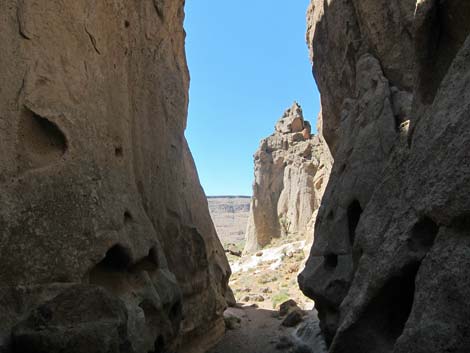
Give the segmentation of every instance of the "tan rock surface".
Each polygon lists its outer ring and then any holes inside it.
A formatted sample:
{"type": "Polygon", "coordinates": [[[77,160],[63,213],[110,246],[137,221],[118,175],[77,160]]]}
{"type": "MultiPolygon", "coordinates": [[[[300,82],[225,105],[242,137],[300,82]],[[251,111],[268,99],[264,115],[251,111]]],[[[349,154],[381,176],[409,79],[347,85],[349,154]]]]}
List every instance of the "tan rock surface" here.
{"type": "Polygon", "coordinates": [[[322,96],[323,124],[322,131],[334,155],[335,163],[318,215],[314,243],[306,268],[299,277],[300,289],[315,300],[323,330],[331,344],[329,352],[412,353],[464,352],[470,350],[470,315],[466,301],[470,293],[469,271],[470,255],[467,238],[470,201],[468,190],[470,170],[468,148],[470,141],[469,111],[470,93],[470,28],[469,24],[470,7],[466,1],[345,1],[312,1],[309,17],[308,41],[311,46],[315,75],[322,96]]]}
{"type": "Polygon", "coordinates": [[[318,209],[322,195],[326,185],[331,165],[331,157],[323,139],[316,136],[311,136],[309,132],[311,128],[309,123],[304,120],[300,106],[296,103],[286,111],[276,125],[274,134],[262,141],[258,150],[254,155],[255,163],[255,180],[253,186],[253,195],[246,234],[245,252],[253,252],[270,243],[272,239],[291,233],[306,235],[309,223],[311,227],[314,212],[318,209]]]}
{"type": "Polygon", "coordinates": [[[205,198],[183,133],[186,122],[189,77],[184,52],[183,1],[80,1],[9,0],[0,2],[0,82],[0,274],[0,310],[2,317],[0,328],[0,352],[90,352],[91,345],[97,346],[93,352],[144,352],[172,349],[181,341],[183,352],[203,351],[205,345],[217,339],[223,331],[224,297],[230,270],[209,215],[205,198]],[[109,320],[108,326],[90,336],[90,340],[76,340],[88,329],[101,327],[92,312],[99,306],[109,320]],[[73,311],[55,318],[55,313],[64,312],[72,305],[73,311]],[[110,345],[100,345],[105,339],[110,345]]]}

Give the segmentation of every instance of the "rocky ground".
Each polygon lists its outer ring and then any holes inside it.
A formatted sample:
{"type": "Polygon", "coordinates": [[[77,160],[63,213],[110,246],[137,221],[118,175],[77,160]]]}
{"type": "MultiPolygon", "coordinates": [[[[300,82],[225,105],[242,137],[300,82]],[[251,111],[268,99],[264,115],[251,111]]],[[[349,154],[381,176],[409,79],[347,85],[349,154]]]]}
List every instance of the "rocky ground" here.
{"type": "Polygon", "coordinates": [[[249,254],[239,257],[228,254],[229,260],[232,270],[230,285],[238,302],[250,304],[256,303],[261,308],[269,310],[278,309],[280,304],[289,299],[295,300],[302,309],[309,310],[313,308],[313,302],[302,294],[297,285],[297,275],[302,266],[306,256],[305,251],[305,241],[296,235],[290,235],[285,238],[274,241],[270,247],[267,247],[253,254],[249,254]]]}
{"type": "Polygon", "coordinates": [[[297,274],[302,266],[306,255],[303,251],[306,247],[305,241],[295,234],[291,234],[285,238],[274,241],[271,246],[252,254],[240,256],[232,255],[236,251],[232,246],[227,254],[233,272],[230,283],[237,301],[237,306],[227,309],[224,315],[227,331],[223,339],[210,353],[258,353],[275,352],[298,353],[319,353],[326,352],[324,341],[320,332],[317,314],[313,307],[313,302],[301,293],[296,283],[297,274]]]}
{"type": "Polygon", "coordinates": [[[316,316],[313,312],[305,313],[304,322],[296,327],[287,327],[282,324],[285,320],[286,315],[281,316],[279,311],[268,310],[259,308],[255,306],[244,306],[228,309],[225,315],[229,329],[220,343],[207,353],[263,353],[274,352],[297,353],[325,353],[326,349],[318,327],[318,320],[316,316]]]}

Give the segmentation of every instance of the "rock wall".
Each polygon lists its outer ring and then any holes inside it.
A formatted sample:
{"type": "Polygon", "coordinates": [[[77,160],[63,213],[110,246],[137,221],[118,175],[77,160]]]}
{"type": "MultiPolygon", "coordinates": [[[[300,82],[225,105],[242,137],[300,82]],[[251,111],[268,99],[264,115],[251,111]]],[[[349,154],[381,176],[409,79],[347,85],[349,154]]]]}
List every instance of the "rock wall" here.
{"type": "Polygon", "coordinates": [[[470,3],[458,0],[441,2],[428,0],[385,1],[369,0],[314,0],[309,10],[307,39],[311,49],[314,72],[321,94],[324,121],[322,132],[332,151],[335,162],[317,219],[314,244],[305,270],[299,275],[299,283],[304,293],[314,299],[332,353],[347,352],[415,353],[462,352],[470,350],[470,313],[466,300],[470,294],[470,220],[470,176],[470,156],[468,148],[470,141],[470,3]]]}
{"type": "Polygon", "coordinates": [[[184,51],[183,0],[93,1],[4,0],[0,2],[0,142],[0,311],[0,351],[21,353],[56,352],[160,352],[164,351],[201,352],[224,332],[222,315],[230,270],[209,215],[207,204],[184,135],[187,111],[189,78],[184,51]]]}
{"type": "Polygon", "coordinates": [[[327,146],[322,138],[312,135],[309,122],[304,120],[301,107],[295,102],[292,107],[286,111],[276,125],[274,134],[267,138],[262,140],[259,148],[254,155],[255,165],[255,180],[253,184],[253,194],[246,234],[246,241],[245,252],[251,252],[269,244],[271,240],[291,233],[310,234],[307,230],[312,228],[315,219],[314,214],[318,208],[327,182],[331,166],[331,157],[327,146]]]}

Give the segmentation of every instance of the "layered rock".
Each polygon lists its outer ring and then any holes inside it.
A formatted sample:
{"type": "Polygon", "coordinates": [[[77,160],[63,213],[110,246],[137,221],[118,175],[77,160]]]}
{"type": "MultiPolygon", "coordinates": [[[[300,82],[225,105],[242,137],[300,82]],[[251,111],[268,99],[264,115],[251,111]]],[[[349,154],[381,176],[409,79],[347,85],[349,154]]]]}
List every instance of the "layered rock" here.
{"type": "Polygon", "coordinates": [[[304,120],[301,107],[295,102],[292,107],[286,111],[276,125],[274,134],[260,142],[260,146],[254,156],[255,164],[255,180],[253,184],[253,194],[246,234],[246,241],[245,252],[251,252],[269,244],[271,240],[292,233],[307,234],[307,229],[311,228],[315,218],[314,213],[318,209],[323,192],[327,182],[331,165],[331,157],[327,146],[320,137],[312,135],[309,122],[304,120]]]}
{"type": "Polygon", "coordinates": [[[189,77],[184,53],[183,1],[82,1],[9,0],[0,2],[0,81],[0,283],[0,352],[157,352],[177,350],[184,352],[201,351],[224,331],[222,315],[230,270],[209,215],[207,204],[184,135],[187,110],[189,77]]]}
{"type": "Polygon", "coordinates": [[[238,245],[244,242],[244,237],[248,219],[250,206],[250,197],[246,196],[210,196],[208,200],[210,214],[216,228],[219,238],[226,249],[228,244],[234,245],[238,245]]]}
{"type": "Polygon", "coordinates": [[[395,352],[462,352],[470,350],[470,313],[465,299],[470,295],[469,209],[470,135],[469,115],[470,111],[470,5],[464,1],[330,1],[313,1],[309,13],[309,28],[307,38],[311,48],[315,76],[321,93],[323,116],[323,133],[333,153],[335,163],[318,215],[315,231],[315,240],[306,268],[299,277],[300,289],[315,300],[320,316],[322,328],[331,344],[329,352],[395,352]]]}

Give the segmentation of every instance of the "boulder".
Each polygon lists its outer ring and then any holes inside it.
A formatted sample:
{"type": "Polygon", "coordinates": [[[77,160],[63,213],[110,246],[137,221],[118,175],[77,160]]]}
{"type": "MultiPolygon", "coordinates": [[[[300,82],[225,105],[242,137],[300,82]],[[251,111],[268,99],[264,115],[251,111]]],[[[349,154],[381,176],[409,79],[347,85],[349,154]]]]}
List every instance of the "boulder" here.
{"type": "Polygon", "coordinates": [[[297,307],[291,310],[284,319],[281,324],[286,327],[294,327],[296,326],[303,321],[305,314],[301,309],[297,307]]]}
{"type": "Polygon", "coordinates": [[[296,308],[298,308],[297,302],[292,299],[289,299],[281,304],[279,310],[279,312],[280,316],[284,316],[286,315],[292,310],[296,308]]]}

